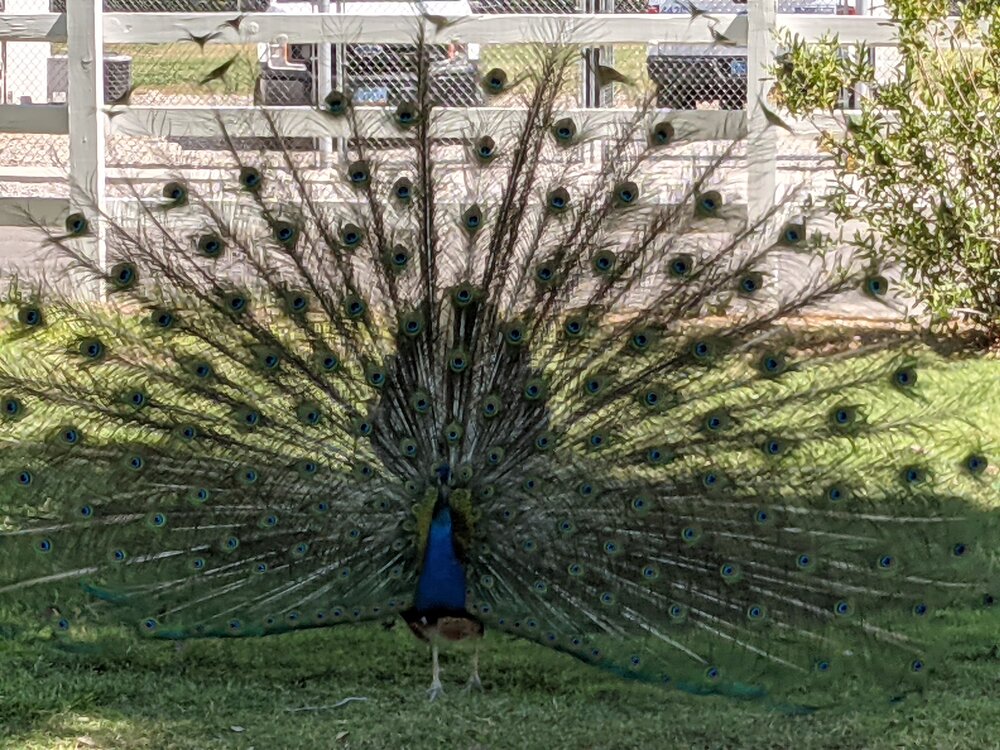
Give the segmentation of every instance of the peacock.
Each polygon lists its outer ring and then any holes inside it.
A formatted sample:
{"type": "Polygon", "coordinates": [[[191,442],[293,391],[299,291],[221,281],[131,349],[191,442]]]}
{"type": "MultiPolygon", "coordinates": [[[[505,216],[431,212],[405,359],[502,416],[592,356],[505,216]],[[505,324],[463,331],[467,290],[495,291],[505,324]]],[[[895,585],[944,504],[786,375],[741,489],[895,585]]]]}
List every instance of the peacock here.
{"type": "Polygon", "coordinates": [[[987,503],[998,489],[990,442],[979,424],[954,422],[964,403],[944,378],[969,347],[958,334],[933,333],[902,301],[876,255],[845,254],[794,192],[757,217],[725,197],[717,178],[744,145],[738,138],[681,186],[665,181],[663,156],[685,149],[683,122],[646,99],[613,122],[565,114],[567,87],[581,64],[573,45],[541,45],[523,70],[489,69],[479,82],[492,112],[511,112],[461,121],[438,107],[431,48],[421,35],[412,48],[415,88],[384,106],[355,106],[351,90],[329,92],[316,115],[347,134],[344,163],[317,174],[283,141],[270,109],[250,112],[272,126],[277,145],[256,151],[237,142],[234,124],[218,121],[230,162],[221,183],[197,190],[178,175],[153,196],[132,184],[134,213],[81,210],[45,238],[62,268],[58,277],[14,278],[6,286],[0,360],[0,602],[6,611],[49,612],[45,626],[59,643],[91,639],[122,623],[147,639],[247,638],[398,618],[432,651],[431,700],[443,694],[438,649],[459,643],[472,652],[471,689],[480,688],[477,644],[487,631],[525,639],[633,681],[808,710],[879,690],[890,700],[918,691],[935,668],[941,608],[992,604],[994,520],[987,503]],[[896,323],[858,328],[830,313],[859,300],[897,313],[896,323]],[[109,258],[99,263],[86,243],[101,232],[109,258]]]}

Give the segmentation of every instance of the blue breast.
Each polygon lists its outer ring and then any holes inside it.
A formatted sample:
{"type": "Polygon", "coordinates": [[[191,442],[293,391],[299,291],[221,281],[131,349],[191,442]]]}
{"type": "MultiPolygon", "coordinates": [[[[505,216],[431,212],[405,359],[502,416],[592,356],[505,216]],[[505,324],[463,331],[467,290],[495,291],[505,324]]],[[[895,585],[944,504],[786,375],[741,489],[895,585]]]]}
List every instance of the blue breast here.
{"type": "Polygon", "coordinates": [[[466,583],[465,570],[455,552],[450,509],[446,507],[437,513],[432,522],[430,527],[422,569],[418,582],[414,606],[417,611],[425,611],[433,609],[449,609],[464,610],[466,601],[466,583]]]}

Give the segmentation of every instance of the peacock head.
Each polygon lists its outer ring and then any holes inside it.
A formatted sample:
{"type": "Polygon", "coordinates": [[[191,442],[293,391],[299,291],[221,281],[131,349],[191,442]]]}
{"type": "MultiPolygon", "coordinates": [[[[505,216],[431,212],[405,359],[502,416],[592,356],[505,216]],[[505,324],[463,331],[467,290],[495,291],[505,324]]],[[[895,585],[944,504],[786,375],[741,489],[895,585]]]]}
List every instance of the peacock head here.
{"type": "Polygon", "coordinates": [[[451,468],[446,462],[436,467],[435,471],[438,481],[442,485],[446,485],[450,482],[452,475],[451,468]]]}

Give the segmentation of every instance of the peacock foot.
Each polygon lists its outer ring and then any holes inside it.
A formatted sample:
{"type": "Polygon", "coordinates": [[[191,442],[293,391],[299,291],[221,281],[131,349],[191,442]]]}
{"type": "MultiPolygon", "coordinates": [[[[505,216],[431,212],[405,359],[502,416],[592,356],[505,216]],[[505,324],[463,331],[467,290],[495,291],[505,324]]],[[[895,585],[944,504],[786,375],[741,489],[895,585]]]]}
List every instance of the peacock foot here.
{"type": "Polygon", "coordinates": [[[466,684],[463,692],[468,693],[475,691],[483,692],[483,687],[478,673],[473,673],[466,684]]]}
{"type": "Polygon", "coordinates": [[[434,681],[431,686],[427,691],[428,696],[430,701],[433,701],[443,696],[444,692],[442,684],[438,681],[434,681]]]}

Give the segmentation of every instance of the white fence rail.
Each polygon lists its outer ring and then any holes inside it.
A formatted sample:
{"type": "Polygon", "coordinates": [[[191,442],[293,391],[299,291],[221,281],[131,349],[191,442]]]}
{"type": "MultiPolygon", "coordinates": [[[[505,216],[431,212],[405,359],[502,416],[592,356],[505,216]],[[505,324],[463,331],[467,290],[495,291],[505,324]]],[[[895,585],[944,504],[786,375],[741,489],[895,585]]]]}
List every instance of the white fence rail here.
{"type": "MultiPolygon", "coordinates": [[[[290,42],[315,43],[411,42],[418,22],[426,23],[429,41],[459,39],[484,45],[565,42],[594,46],[621,43],[668,42],[672,44],[712,45],[714,29],[748,51],[747,111],[659,110],[656,117],[670,119],[678,136],[685,141],[730,139],[744,134],[756,154],[747,167],[748,213],[760,214],[773,202],[777,168],[774,127],[768,127],[761,104],[771,84],[769,70],[779,28],[786,28],[813,42],[828,33],[837,33],[844,44],[862,40],[873,46],[893,46],[896,29],[886,19],[873,17],[775,14],[775,0],[749,0],[746,16],[717,15],[712,18],[664,15],[491,15],[452,18],[443,33],[427,22],[408,17],[325,14],[245,14],[237,29],[223,24],[232,14],[200,13],[102,13],[100,0],[71,0],[65,14],[0,15],[0,40],[20,42],[66,42],[69,72],[68,104],[37,106],[0,105],[0,133],[68,134],[70,139],[69,171],[73,185],[69,199],[0,198],[0,226],[23,224],[25,212],[54,224],[71,211],[105,206],[105,131],[138,136],[180,137],[218,134],[217,116],[251,130],[249,134],[270,135],[270,126],[248,106],[214,110],[198,106],[115,107],[115,116],[109,120],[103,97],[103,44],[166,43],[216,33],[208,44],[244,44],[272,42],[280,35],[290,42]]],[[[343,136],[342,125],[306,107],[269,108],[281,135],[343,136]]],[[[443,133],[467,129],[470,122],[518,118],[517,110],[489,108],[443,108],[437,122],[443,133]]],[[[632,116],[629,109],[571,109],[565,112],[599,131],[632,116]]],[[[375,126],[384,116],[379,107],[360,113],[375,126]]]]}

